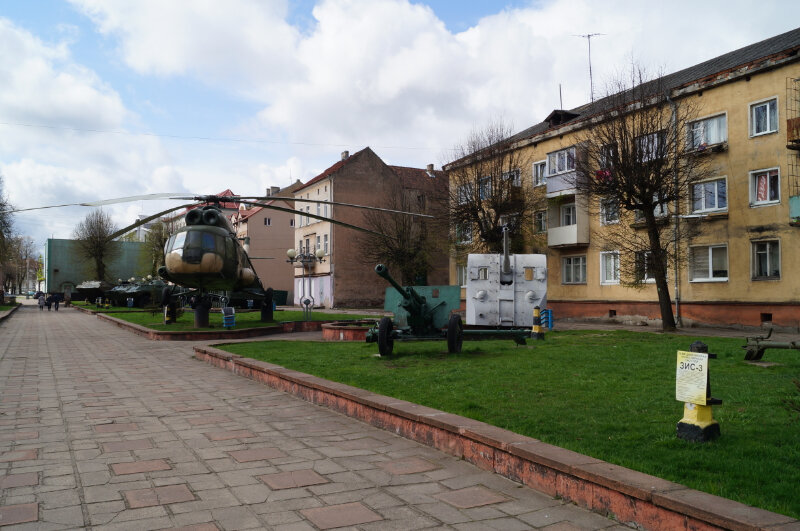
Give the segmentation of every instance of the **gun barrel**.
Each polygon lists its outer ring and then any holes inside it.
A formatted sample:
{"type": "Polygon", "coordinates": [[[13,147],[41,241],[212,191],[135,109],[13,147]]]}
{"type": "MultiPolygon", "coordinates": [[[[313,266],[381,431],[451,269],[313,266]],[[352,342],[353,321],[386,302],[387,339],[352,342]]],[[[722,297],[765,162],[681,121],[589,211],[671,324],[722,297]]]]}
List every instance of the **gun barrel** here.
{"type": "Polygon", "coordinates": [[[390,275],[387,267],[383,264],[378,264],[375,268],[375,272],[389,283],[402,295],[405,300],[415,300],[413,301],[421,305],[424,301],[416,292],[413,288],[404,288],[393,279],[390,275]]]}

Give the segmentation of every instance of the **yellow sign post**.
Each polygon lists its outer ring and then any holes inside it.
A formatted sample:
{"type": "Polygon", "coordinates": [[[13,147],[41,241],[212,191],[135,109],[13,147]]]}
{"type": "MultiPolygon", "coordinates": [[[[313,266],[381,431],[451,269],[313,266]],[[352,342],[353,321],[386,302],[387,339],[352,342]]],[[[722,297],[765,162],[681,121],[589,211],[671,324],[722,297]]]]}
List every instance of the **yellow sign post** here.
{"type": "Polygon", "coordinates": [[[676,400],[684,402],[684,415],[677,427],[677,437],[690,441],[703,442],[717,438],[720,434],[719,424],[713,419],[711,404],[721,404],[722,401],[711,397],[710,392],[708,360],[717,356],[708,353],[708,348],[704,343],[697,341],[691,345],[691,351],[677,351],[676,381],[676,400]]]}

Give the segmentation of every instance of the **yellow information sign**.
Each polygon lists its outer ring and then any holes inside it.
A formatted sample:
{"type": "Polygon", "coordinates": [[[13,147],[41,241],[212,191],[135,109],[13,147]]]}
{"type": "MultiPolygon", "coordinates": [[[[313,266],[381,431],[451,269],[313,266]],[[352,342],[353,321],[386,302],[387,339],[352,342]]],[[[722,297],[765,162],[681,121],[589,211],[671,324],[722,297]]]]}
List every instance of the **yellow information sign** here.
{"type": "Polygon", "coordinates": [[[683,402],[701,405],[706,405],[707,384],[708,372],[708,353],[702,353],[683,351],[677,351],[677,358],[676,387],[676,400],[683,402]]]}

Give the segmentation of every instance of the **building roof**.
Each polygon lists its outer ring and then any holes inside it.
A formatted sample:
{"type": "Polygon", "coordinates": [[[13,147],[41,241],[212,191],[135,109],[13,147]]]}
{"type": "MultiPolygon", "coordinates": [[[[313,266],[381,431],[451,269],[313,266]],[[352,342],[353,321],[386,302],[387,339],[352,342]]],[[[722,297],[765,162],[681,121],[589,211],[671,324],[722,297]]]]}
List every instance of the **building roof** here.
{"type": "Polygon", "coordinates": [[[389,166],[398,176],[401,180],[404,186],[410,188],[426,188],[433,178],[440,180],[438,181],[446,182],[445,172],[438,170],[434,170],[430,172],[426,169],[415,168],[399,166],[389,166]]]}
{"type": "Polygon", "coordinates": [[[336,173],[348,164],[354,161],[367,151],[371,152],[372,150],[368,147],[363,149],[338,161],[318,175],[313,178],[303,185],[295,189],[292,193],[297,193],[304,189],[313,185],[335,174],[336,173]]]}
{"type": "MultiPolygon", "coordinates": [[[[652,82],[654,89],[658,86],[673,91],[680,91],[694,86],[698,89],[711,85],[732,80],[750,71],[770,67],[777,62],[791,62],[800,60],[800,27],[787,32],[741,48],[665,76],[660,79],[660,83],[652,82]]],[[[579,122],[606,109],[609,103],[609,98],[603,98],[567,111],[561,110],[554,111],[543,121],[513,135],[509,140],[513,142],[527,139],[561,127],[565,125],[579,122]],[[556,116],[560,120],[552,120],[556,116]]]]}

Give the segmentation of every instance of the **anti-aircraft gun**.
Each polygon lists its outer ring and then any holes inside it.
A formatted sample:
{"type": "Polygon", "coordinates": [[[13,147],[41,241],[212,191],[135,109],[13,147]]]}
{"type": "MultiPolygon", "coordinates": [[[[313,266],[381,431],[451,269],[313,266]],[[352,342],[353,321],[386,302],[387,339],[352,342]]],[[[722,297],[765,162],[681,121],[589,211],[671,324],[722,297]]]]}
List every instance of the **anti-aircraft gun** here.
{"type": "Polygon", "coordinates": [[[460,305],[460,286],[427,286],[403,287],[391,277],[386,266],[380,263],[375,268],[375,272],[390,283],[391,287],[386,289],[384,309],[395,314],[395,322],[389,317],[383,317],[375,327],[367,332],[366,342],[378,342],[380,356],[391,356],[394,340],[404,341],[440,339],[447,339],[449,353],[457,353],[461,351],[463,336],[463,324],[459,314],[451,314],[453,310],[458,310],[460,305]]]}

